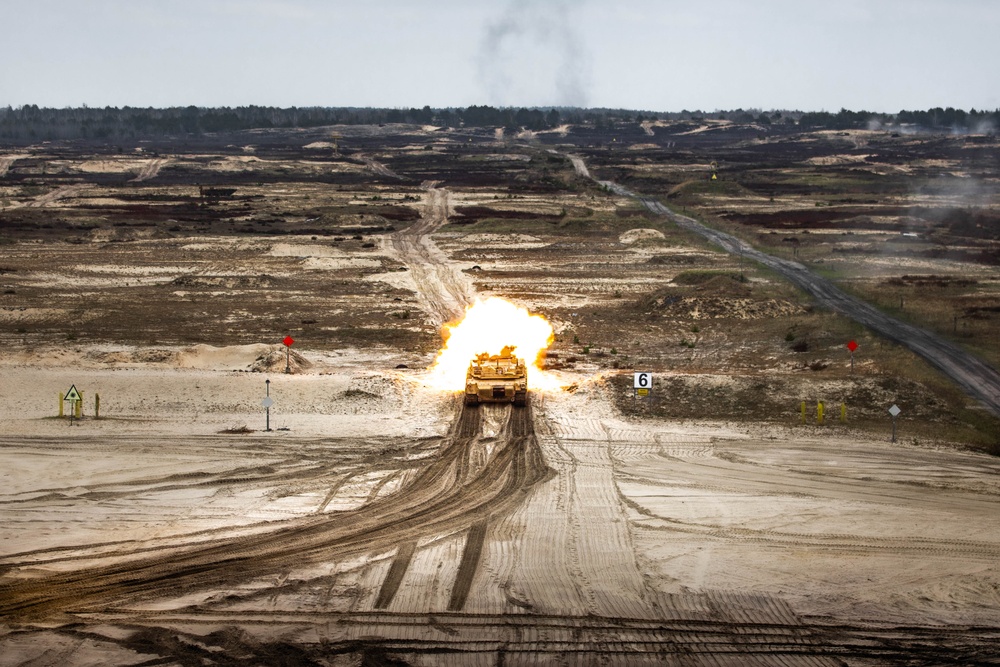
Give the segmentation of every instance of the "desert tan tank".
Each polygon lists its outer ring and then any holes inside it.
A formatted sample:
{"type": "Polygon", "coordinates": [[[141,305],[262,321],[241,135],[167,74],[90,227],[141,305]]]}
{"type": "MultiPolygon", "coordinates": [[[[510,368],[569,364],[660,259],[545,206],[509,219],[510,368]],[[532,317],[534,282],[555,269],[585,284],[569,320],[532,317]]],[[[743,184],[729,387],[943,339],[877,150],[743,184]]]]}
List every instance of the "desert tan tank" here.
{"type": "Polygon", "coordinates": [[[476,405],[486,402],[505,402],[512,403],[516,406],[525,406],[527,402],[527,370],[524,360],[514,356],[514,346],[505,346],[499,355],[480,354],[471,362],[467,373],[465,399],[466,405],[476,405]]]}

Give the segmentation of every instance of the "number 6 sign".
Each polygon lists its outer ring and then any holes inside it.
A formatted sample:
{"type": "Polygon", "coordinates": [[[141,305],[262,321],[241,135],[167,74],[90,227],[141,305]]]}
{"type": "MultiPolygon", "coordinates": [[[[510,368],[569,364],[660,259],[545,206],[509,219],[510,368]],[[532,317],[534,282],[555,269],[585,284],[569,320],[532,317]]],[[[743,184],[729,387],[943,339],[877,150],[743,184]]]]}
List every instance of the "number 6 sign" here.
{"type": "Polygon", "coordinates": [[[652,382],[652,377],[650,372],[634,372],[634,388],[639,389],[647,389],[651,388],[652,382]]]}

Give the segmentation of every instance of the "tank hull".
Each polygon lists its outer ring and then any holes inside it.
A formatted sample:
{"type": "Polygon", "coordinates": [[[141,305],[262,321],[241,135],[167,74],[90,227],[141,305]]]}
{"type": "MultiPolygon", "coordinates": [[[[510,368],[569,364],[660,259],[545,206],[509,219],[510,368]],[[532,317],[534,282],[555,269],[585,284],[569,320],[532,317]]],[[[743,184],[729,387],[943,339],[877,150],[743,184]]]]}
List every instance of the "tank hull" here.
{"type": "Polygon", "coordinates": [[[527,371],[524,362],[511,353],[512,348],[505,348],[501,355],[480,355],[470,363],[466,378],[465,401],[466,405],[478,405],[482,403],[511,403],[517,406],[525,406],[528,400],[527,381],[527,371]]]}

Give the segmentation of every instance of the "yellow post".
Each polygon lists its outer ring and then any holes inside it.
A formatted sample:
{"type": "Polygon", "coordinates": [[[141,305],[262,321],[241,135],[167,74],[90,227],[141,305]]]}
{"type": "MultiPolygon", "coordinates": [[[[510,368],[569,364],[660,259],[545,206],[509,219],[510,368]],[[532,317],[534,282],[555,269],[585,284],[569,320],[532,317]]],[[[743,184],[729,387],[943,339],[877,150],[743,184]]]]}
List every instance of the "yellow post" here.
{"type": "Polygon", "coordinates": [[[95,419],[99,419],[100,406],[100,399],[99,394],[95,394],[95,413],[94,417],[95,419]]]}
{"type": "Polygon", "coordinates": [[[842,401],[841,408],[840,421],[842,422],[846,422],[846,403],[842,401]]]}
{"type": "Polygon", "coordinates": [[[83,396],[82,392],[78,392],[80,393],[80,399],[74,403],[75,409],[75,417],[78,419],[82,418],[82,412],[83,396]]]}
{"type": "Polygon", "coordinates": [[[823,424],[823,411],[824,407],[822,402],[817,402],[817,424],[823,424]]]}
{"type": "Polygon", "coordinates": [[[801,423],[804,425],[806,422],[806,402],[802,400],[801,405],[801,423]]]}
{"type": "Polygon", "coordinates": [[[64,394],[60,392],[58,395],[59,399],[58,408],[58,415],[60,418],[64,417],[64,394]]]}

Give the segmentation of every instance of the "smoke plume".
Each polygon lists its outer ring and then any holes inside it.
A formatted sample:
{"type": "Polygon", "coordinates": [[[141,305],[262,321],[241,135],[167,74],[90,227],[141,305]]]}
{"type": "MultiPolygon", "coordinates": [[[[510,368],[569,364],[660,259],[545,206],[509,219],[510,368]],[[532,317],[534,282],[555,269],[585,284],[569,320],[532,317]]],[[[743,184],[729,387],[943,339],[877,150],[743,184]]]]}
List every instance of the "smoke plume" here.
{"type": "Polygon", "coordinates": [[[588,68],[587,56],[573,22],[573,11],[583,4],[582,0],[511,0],[501,16],[487,24],[478,59],[479,74],[490,103],[502,106],[587,106],[588,68]]]}

